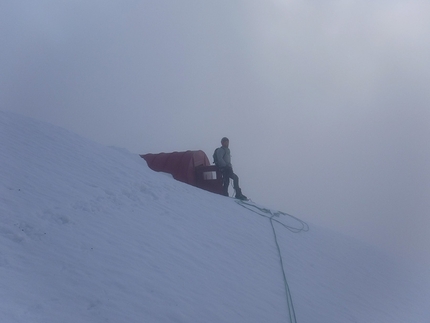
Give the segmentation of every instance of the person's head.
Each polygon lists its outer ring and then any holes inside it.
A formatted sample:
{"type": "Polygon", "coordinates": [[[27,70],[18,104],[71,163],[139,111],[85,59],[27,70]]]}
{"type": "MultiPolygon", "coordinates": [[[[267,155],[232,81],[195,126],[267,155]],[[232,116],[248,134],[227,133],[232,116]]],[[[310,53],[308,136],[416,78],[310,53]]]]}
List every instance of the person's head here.
{"type": "Polygon", "coordinates": [[[229,139],[227,137],[223,137],[221,140],[221,143],[223,147],[228,147],[229,145],[229,139]]]}

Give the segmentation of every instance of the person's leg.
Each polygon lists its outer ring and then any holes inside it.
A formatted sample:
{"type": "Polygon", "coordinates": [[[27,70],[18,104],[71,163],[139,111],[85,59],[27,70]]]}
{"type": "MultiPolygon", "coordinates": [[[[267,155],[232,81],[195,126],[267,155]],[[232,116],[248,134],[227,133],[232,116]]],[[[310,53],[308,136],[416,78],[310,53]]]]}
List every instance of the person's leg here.
{"type": "Polygon", "coordinates": [[[232,172],[232,176],[234,188],[236,192],[235,196],[237,199],[246,200],[247,200],[247,198],[246,196],[242,194],[241,188],[239,186],[239,179],[237,175],[232,172]]]}
{"type": "Polygon", "coordinates": [[[228,191],[229,184],[230,182],[230,177],[229,170],[228,168],[225,168],[221,169],[221,170],[223,181],[223,195],[225,196],[229,196],[228,191]]]}
{"type": "Polygon", "coordinates": [[[234,173],[232,171],[231,176],[232,180],[233,178],[233,186],[235,190],[239,190],[238,189],[240,190],[239,184],[239,180],[238,176],[234,173]]]}

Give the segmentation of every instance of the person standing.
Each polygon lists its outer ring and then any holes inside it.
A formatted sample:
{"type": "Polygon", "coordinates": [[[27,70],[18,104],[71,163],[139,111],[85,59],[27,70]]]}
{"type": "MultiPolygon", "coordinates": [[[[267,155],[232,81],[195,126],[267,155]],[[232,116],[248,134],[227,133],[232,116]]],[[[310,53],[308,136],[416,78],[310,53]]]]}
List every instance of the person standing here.
{"type": "Polygon", "coordinates": [[[216,166],[219,167],[223,178],[223,195],[228,196],[228,189],[230,181],[230,178],[233,179],[233,187],[236,193],[235,198],[243,200],[247,200],[247,197],[243,195],[240,187],[239,186],[239,179],[237,175],[233,171],[229,146],[229,140],[226,136],[221,139],[221,147],[215,150],[214,158],[216,166]]]}

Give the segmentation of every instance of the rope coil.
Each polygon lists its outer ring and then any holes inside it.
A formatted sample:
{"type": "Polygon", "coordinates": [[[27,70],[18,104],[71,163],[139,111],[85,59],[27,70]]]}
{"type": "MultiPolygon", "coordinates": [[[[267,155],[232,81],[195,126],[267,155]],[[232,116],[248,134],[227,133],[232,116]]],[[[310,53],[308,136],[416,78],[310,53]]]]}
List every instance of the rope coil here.
{"type": "Polygon", "coordinates": [[[306,232],[309,231],[309,227],[307,223],[292,215],[284,212],[279,211],[273,212],[272,210],[262,207],[260,207],[255,204],[251,203],[248,201],[239,200],[235,200],[238,204],[247,209],[261,216],[271,219],[273,221],[278,223],[290,231],[294,233],[306,232]],[[299,224],[297,226],[289,225],[281,221],[281,216],[286,216],[284,217],[292,219],[299,224]],[[280,219],[272,219],[275,217],[280,219]]]}

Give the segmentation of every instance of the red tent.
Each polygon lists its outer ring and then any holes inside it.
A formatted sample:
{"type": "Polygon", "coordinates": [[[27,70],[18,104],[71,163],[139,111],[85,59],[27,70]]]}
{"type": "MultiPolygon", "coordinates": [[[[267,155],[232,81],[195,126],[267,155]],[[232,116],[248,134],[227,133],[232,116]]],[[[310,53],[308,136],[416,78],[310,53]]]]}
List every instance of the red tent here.
{"type": "Polygon", "coordinates": [[[188,151],[182,152],[177,152],[139,155],[145,159],[149,167],[154,171],[170,173],[176,180],[204,189],[216,193],[222,194],[222,180],[221,175],[216,166],[211,166],[211,165],[206,155],[202,150],[192,151],[188,151]]]}

